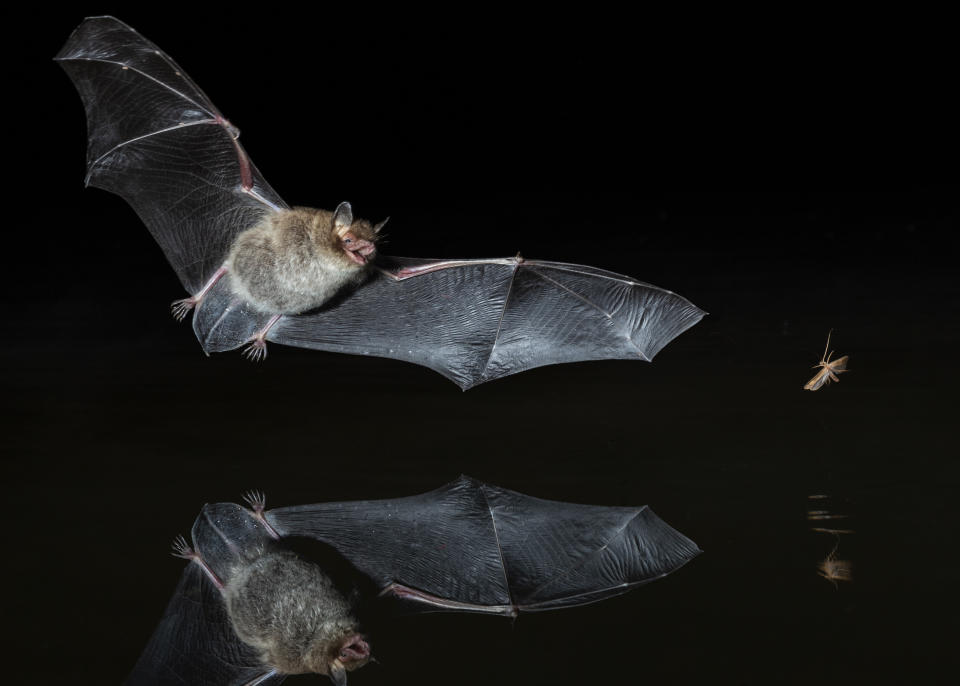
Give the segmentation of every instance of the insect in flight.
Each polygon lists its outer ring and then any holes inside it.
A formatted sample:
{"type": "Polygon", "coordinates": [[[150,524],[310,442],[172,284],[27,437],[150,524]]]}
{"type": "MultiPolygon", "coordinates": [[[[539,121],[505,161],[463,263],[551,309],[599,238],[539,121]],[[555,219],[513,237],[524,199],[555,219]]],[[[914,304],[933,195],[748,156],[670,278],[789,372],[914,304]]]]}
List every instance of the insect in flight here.
{"type": "Polygon", "coordinates": [[[831,582],[838,589],[837,581],[852,581],[852,563],[848,560],[836,559],[837,545],[833,549],[829,554],[818,566],[818,575],[831,582]]]}
{"type": "Polygon", "coordinates": [[[828,335],[827,343],[821,361],[812,368],[820,368],[820,371],[804,385],[804,390],[817,391],[823,386],[828,384],[832,381],[839,382],[838,374],[848,371],[846,368],[848,358],[847,354],[831,362],[833,351],[828,352],[832,328],[828,335]]]}

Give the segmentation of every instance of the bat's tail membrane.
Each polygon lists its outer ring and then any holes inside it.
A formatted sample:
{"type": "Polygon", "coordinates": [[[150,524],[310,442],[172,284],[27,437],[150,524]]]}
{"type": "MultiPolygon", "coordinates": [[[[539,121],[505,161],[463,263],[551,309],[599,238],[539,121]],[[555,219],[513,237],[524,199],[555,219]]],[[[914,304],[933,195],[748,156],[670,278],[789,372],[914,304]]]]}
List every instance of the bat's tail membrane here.
{"type": "Polygon", "coordinates": [[[267,528],[252,512],[241,506],[233,503],[206,504],[195,521],[192,531],[192,537],[195,549],[218,578],[226,585],[229,581],[231,576],[240,565],[249,561],[263,552],[275,540],[267,528]]]}
{"type": "Polygon", "coordinates": [[[194,331],[203,349],[208,353],[229,351],[241,347],[265,327],[271,318],[271,314],[259,312],[246,302],[233,294],[229,287],[229,276],[214,284],[196,308],[192,323],[194,331]]]}

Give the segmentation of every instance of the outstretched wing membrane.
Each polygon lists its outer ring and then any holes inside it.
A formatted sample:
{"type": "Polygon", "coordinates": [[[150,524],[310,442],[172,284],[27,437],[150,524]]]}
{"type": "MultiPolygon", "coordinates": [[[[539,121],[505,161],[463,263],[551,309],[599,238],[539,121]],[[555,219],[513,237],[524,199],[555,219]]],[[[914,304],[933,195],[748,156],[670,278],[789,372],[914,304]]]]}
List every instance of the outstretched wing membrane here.
{"type": "MultiPolygon", "coordinates": [[[[307,314],[281,318],[266,337],[277,343],[321,350],[395,358],[426,366],[442,374],[465,390],[478,384],[544,365],[588,360],[619,359],[650,361],[667,343],[703,318],[704,312],[679,295],[616,273],[579,265],[522,259],[435,261],[388,258],[391,274],[415,273],[399,280],[381,273],[348,297],[307,314]]],[[[207,333],[200,339],[226,343],[225,350],[239,346],[244,341],[207,333]]],[[[225,330],[237,317],[219,320],[225,330]]]]}
{"type": "Polygon", "coordinates": [[[215,686],[279,686],[284,677],[278,674],[269,674],[257,657],[256,652],[237,637],[228,618],[220,592],[197,564],[192,563],[187,566],[159,624],[125,683],[129,686],[193,686],[204,684],[215,686]]]}
{"type": "Polygon", "coordinates": [[[135,210],[163,250],[187,291],[195,295],[219,268],[237,233],[256,223],[266,209],[287,207],[261,176],[238,143],[239,132],[220,113],[215,106],[172,59],[130,27],[113,17],[87,18],[70,37],[56,58],[75,84],[85,107],[88,129],[87,184],[121,195],[135,210]]]}
{"type": "Polygon", "coordinates": [[[318,504],[274,509],[266,512],[266,519],[281,536],[307,536],[331,545],[383,590],[423,603],[425,609],[445,609],[509,615],[519,612],[554,609],[597,601],[662,577],[683,565],[700,552],[697,545],[658,518],[648,507],[629,508],[582,505],[539,499],[463,477],[447,485],[423,495],[394,499],[318,504]]]}

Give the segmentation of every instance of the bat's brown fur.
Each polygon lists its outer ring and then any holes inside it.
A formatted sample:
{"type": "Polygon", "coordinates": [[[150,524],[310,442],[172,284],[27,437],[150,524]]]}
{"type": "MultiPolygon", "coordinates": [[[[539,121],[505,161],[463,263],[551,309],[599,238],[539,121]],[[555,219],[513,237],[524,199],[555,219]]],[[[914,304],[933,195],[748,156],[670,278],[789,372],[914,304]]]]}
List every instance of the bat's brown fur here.
{"type": "Polygon", "coordinates": [[[359,284],[368,272],[379,228],[362,219],[353,220],[349,206],[345,202],[334,212],[319,209],[301,208],[271,212],[257,224],[239,235],[231,248],[225,264],[232,290],[259,310],[273,314],[297,314],[320,306],[342,289],[359,284]],[[364,263],[359,263],[348,254],[351,245],[366,244],[368,252],[363,253],[364,263]]]}
{"type": "Polygon", "coordinates": [[[284,674],[318,673],[327,674],[352,670],[363,666],[369,659],[369,653],[362,658],[343,654],[343,645],[360,638],[358,622],[350,605],[319,566],[304,560],[289,551],[268,551],[236,571],[224,589],[224,596],[229,617],[238,636],[258,651],[264,664],[284,674]]]}

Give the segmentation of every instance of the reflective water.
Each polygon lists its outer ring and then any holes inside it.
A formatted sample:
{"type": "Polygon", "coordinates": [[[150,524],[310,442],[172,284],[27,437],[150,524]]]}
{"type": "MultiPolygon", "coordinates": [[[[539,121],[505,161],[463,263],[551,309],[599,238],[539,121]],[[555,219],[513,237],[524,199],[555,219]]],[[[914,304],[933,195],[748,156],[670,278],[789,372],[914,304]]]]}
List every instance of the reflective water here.
{"type": "MultiPolygon", "coordinates": [[[[404,495],[428,490],[462,473],[541,497],[601,504],[649,504],[662,518],[695,540],[706,552],[674,575],[617,599],[575,610],[520,617],[516,622],[476,616],[401,617],[372,638],[381,663],[351,675],[351,683],[698,683],[930,683],[953,651],[957,470],[955,443],[956,283],[925,227],[845,228],[842,220],[780,220],[779,238],[758,244],[759,229],[738,233],[739,219],[709,220],[684,214],[647,249],[628,235],[615,254],[594,248],[584,259],[677,290],[712,314],[664,350],[652,365],[616,361],[539,369],[463,393],[430,371],[396,362],[272,348],[267,362],[255,367],[233,353],[204,358],[187,328],[167,320],[163,303],[179,295],[172,279],[148,281],[144,292],[97,299],[109,278],[74,274],[85,286],[57,296],[39,294],[37,305],[11,312],[18,332],[4,355],[8,564],[18,579],[6,598],[27,639],[18,649],[17,665],[42,665],[43,679],[118,684],[135,660],[178,578],[182,563],[166,554],[174,535],[186,533],[203,502],[238,499],[247,488],[264,489],[272,505],[404,495]],[[851,357],[841,381],[815,393],[802,391],[832,327],[832,348],[851,357]],[[829,581],[817,573],[837,544],[834,558],[852,563],[852,580],[829,581]],[[811,527],[853,530],[838,536],[811,527]]],[[[563,242],[548,256],[570,259],[563,242]]]]}
{"type": "Polygon", "coordinates": [[[609,362],[542,368],[463,393],[437,374],[397,362],[271,348],[269,360],[255,367],[233,353],[205,358],[187,326],[171,321],[167,303],[184,295],[149,235],[119,198],[83,188],[83,110],[66,77],[49,61],[81,17],[47,11],[24,25],[10,80],[16,128],[8,128],[6,167],[23,181],[8,194],[8,205],[35,211],[5,224],[0,414],[6,508],[6,677],[11,682],[118,684],[134,664],[184,565],[167,553],[174,536],[187,533],[203,502],[237,500],[250,487],[265,490],[271,505],[402,495],[430,490],[462,473],[540,497],[609,505],[647,504],[705,551],[674,575],[619,598],[579,609],[507,619],[453,615],[398,618],[371,638],[379,662],[350,676],[357,686],[455,684],[933,684],[955,660],[959,472],[955,443],[958,329],[956,135],[951,42],[917,31],[922,46],[908,45],[901,13],[891,31],[846,30],[829,15],[837,44],[796,15],[737,31],[708,21],[698,37],[693,22],[625,21],[588,7],[565,32],[490,11],[490,26],[448,15],[381,21],[365,5],[359,19],[334,16],[349,3],[322,3],[314,17],[286,10],[249,12],[194,3],[189,12],[124,9],[123,18],[172,54],[238,127],[252,160],[287,201],[329,207],[349,199],[360,217],[391,217],[385,253],[428,257],[523,256],[596,265],[675,290],[712,314],[648,363],[609,362]],[[836,353],[849,355],[849,373],[816,394],[803,391],[831,328],[836,353]],[[810,527],[843,528],[833,559],[850,561],[852,580],[833,583],[819,575],[838,538],[810,527]],[[871,36],[883,46],[853,47],[848,61],[833,47],[871,36]]]}

